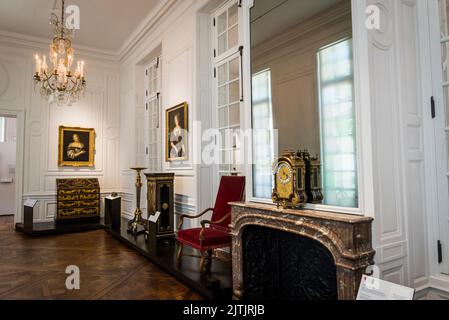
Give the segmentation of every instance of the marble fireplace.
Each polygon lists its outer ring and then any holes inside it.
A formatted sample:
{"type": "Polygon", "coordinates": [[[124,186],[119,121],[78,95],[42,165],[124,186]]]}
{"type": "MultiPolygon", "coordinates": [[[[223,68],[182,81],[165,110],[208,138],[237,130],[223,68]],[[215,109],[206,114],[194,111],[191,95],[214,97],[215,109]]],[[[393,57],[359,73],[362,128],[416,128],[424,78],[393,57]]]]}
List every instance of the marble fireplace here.
{"type": "Polygon", "coordinates": [[[373,219],[368,217],[304,210],[278,209],[274,206],[254,203],[232,203],[232,234],[233,294],[235,299],[252,300],[352,300],[356,298],[361,279],[368,266],[372,265],[375,252],[372,247],[371,238],[371,227],[373,219]]]}

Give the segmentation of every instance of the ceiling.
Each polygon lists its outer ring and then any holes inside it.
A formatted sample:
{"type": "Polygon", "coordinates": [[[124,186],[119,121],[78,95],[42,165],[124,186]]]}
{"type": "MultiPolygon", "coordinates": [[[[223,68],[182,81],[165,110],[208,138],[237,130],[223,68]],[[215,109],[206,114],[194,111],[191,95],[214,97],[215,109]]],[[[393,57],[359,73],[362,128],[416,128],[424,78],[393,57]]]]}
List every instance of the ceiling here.
{"type": "MultiPolygon", "coordinates": [[[[79,30],[75,32],[74,46],[79,45],[91,47],[98,49],[117,52],[139,25],[163,0],[66,0],[66,6],[74,4],[80,8],[81,25],[79,30]]],[[[49,38],[53,36],[51,27],[49,21],[50,14],[55,4],[55,0],[0,0],[0,30],[18,33],[33,36],[49,38]]],[[[58,16],[60,16],[61,1],[57,0],[58,16]]]]}
{"type": "Polygon", "coordinates": [[[297,25],[331,7],[341,1],[348,1],[346,0],[261,0],[255,0],[255,4],[251,12],[252,30],[252,45],[255,46],[270,38],[275,36],[288,29],[297,25]]]}

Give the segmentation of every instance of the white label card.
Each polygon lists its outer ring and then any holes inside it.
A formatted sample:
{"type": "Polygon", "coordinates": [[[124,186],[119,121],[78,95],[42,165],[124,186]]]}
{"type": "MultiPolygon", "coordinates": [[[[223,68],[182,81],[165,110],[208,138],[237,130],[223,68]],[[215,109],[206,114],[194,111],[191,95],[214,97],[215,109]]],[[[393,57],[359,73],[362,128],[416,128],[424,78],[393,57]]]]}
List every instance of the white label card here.
{"type": "Polygon", "coordinates": [[[27,199],[24,204],[24,206],[30,207],[34,207],[37,204],[38,200],[28,199],[27,199]]]}
{"type": "Polygon", "coordinates": [[[149,221],[153,223],[156,223],[158,220],[161,214],[161,212],[157,212],[153,215],[150,215],[149,217],[149,221]]]}
{"type": "Polygon", "coordinates": [[[357,298],[357,300],[413,300],[415,292],[415,290],[411,288],[406,287],[382,280],[364,275],[361,282],[357,298]]]}

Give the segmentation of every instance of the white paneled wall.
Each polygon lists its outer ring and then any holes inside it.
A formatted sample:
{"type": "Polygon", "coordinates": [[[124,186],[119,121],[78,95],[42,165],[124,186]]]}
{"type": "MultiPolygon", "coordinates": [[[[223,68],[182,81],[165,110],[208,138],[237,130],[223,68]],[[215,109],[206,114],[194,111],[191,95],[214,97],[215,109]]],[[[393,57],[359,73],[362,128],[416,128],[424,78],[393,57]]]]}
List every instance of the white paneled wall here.
{"type": "MultiPolygon", "coordinates": [[[[120,135],[122,150],[120,186],[126,191],[130,207],[133,200],[134,180],[134,175],[129,172],[129,167],[141,161],[138,151],[142,148],[138,141],[145,141],[144,136],[136,137],[132,134],[140,122],[144,108],[141,97],[139,80],[143,82],[143,73],[140,77],[136,72],[152,52],[161,45],[162,65],[162,119],[161,124],[162,136],[165,137],[165,110],[185,101],[189,104],[189,129],[193,128],[195,119],[199,119],[200,110],[197,101],[197,78],[199,62],[197,58],[199,37],[197,31],[197,15],[209,1],[205,0],[185,0],[177,3],[151,31],[144,35],[128,54],[122,57],[121,79],[122,83],[121,92],[121,118],[120,135]]],[[[201,144],[194,140],[193,134],[191,134],[189,144],[189,161],[179,166],[175,166],[165,161],[165,138],[161,145],[162,162],[161,166],[165,171],[176,172],[175,193],[176,211],[181,211],[185,213],[195,213],[199,210],[198,203],[202,203],[201,207],[212,205],[209,194],[206,201],[200,202],[202,195],[198,191],[199,171],[193,163],[194,156],[201,153],[201,144]]],[[[137,128],[137,135],[143,135],[145,130],[137,128]]],[[[217,6],[220,1],[213,1],[217,6]]]]}
{"type": "Polygon", "coordinates": [[[376,5],[381,9],[382,30],[369,32],[370,36],[369,51],[370,55],[372,116],[375,181],[375,213],[374,242],[377,253],[376,261],[381,268],[384,279],[414,287],[424,286],[428,277],[428,263],[426,219],[423,130],[423,100],[421,96],[419,42],[417,0],[380,0],[367,2],[376,5]]]}
{"type": "MultiPolygon", "coordinates": [[[[84,97],[77,103],[72,106],[59,107],[54,105],[50,106],[39,96],[38,89],[34,92],[32,78],[34,70],[33,63],[33,54],[47,52],[48,46],[42,43],[24,41],[16,41],[13,47],[6,39],[0,37],[0,76],[1,80],[0,95],[0,113],[19,113],[23,115],[19,120],[18,140],[24,143],[20,147],[23,154],[23,165],[17,167],[17,173],[23,175],[22,184],[19,190],[23,200],[30,198],[39,200],[36,221],[45,221],[53,218],[56,210],[55,182],[57,178],[74,178],[95,177],[99,179],[103,193],[117,190],[119,176],[118,171],[120,146],[118,137],[119,121],[119,81],[118,64],[104,62],[101,56],[92,57],[88,56],[84,57],[86,64],[87,91],[84,97]],[[95,168],[58,168],[58,129],[59,125],[79,127],[94,128],[96,132],[96,142],[95,168]]],[[[21,204],[16,215],[16,222],[22,221],[21,204]]]]}

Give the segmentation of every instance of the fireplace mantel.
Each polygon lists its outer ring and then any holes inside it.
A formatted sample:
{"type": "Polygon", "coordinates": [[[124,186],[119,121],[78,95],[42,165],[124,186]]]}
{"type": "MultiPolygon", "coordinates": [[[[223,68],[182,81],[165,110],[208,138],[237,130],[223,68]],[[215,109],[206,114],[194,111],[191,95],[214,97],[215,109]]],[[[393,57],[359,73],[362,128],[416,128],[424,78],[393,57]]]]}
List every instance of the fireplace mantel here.
{"type": "Polygon", "coordinates": [[[233,287],[235,300],[244,298],[243,263],[244,254],[241,240],[246,226],[256,226],[269,228],[309,238],[318,242],[328,250],[333,256],[337,271],[337,288],[339,300],[354,300],[363,274],[368,266],[372,265],[375,252],[372,247],[371,232],[372,218],[367,217],[309,210],[280,209],[273,205],[253,203],[231,203],[232,209],[232,241],[233,287]]]}

